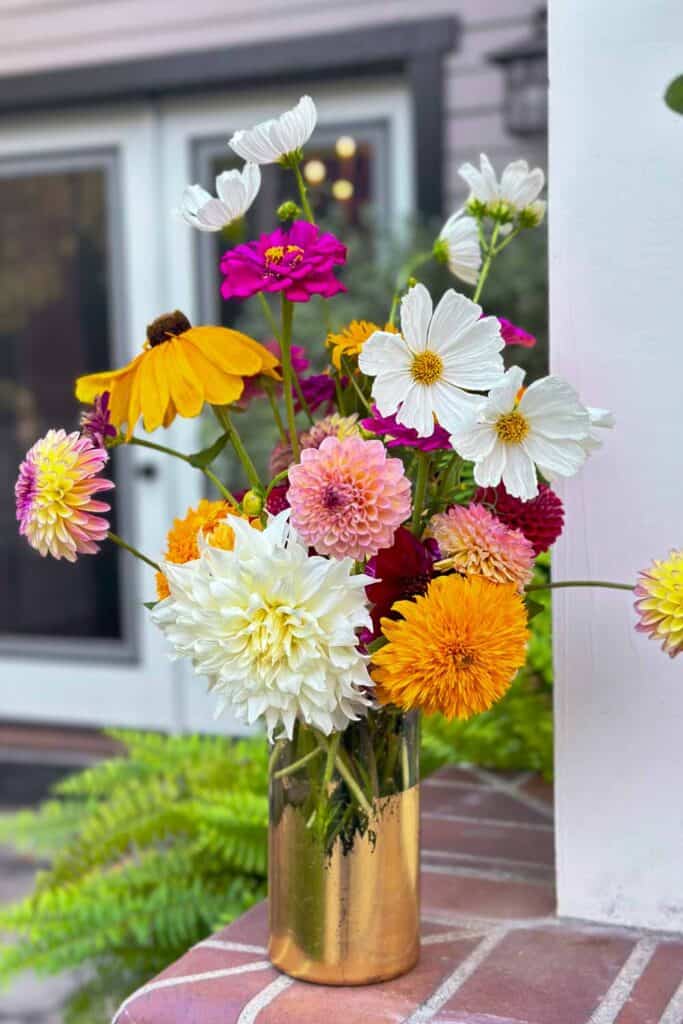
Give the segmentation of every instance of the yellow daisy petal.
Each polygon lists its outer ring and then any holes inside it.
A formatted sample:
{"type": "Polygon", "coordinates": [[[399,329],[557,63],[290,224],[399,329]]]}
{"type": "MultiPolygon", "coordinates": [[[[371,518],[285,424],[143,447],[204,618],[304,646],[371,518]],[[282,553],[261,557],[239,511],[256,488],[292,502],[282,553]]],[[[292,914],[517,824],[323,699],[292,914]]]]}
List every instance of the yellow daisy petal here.
{"type": "Polygon", "coordinates": [[[182,338],[177,337],[164,344],[164,352],[171,395],[179,414],[184,417],[193,418],[199,414],[204,404],[204,386],[187,359],[182,338]]]}
{"type": "Polygon", "coordinates": [[[164,346],[158,346],[148,351],[139,371],[140,383],[140,401],[143,413],[144,429],[150,433],[162,425],[170,396],[164,358],[164,346]]]}
{"type": "Polygon", "coordinates": [[[239,376],[218,371],[215,366],[205,355],[201,348],[191,343],[187,343],[184,352],[197,377],[204,382],[204,397],[206,402],[213,405],[227,405],[239,399],[244,389],[243,379],[239,376]]]}

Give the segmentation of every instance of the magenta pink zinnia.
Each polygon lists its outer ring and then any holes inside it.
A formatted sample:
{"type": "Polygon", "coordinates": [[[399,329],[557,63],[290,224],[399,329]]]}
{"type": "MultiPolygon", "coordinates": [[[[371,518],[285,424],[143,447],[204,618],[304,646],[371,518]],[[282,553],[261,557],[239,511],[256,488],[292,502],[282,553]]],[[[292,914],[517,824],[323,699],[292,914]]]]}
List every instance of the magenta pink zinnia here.
{"type": "Polygon", "coordinates": [[[113,488],[115,483],[97,475],[108,461],[107,452],[76,432],[68,434],[63,430],[51,430],[32,446],[21,465],[15,487],[16,509],[19,531],[42,556],[50,555],[73,562],[79,554],[97,554],[98,544],[106,538],[110,523],[99,514],[110,511],[110,505],[93,497],[99,492],[113,488]]]}
{"type": "Polygon", "coordinates": [[[396,529],[410,514],[410,485],[399,459],[387,457],[383,443],[352,436],[341,439],[328,436],[318,448],[309,448],[302,451],[300,464],[291,467],[289,472],[290,486],[287,496],[292,508],[291,523],[303,540],[321,554],[339,558],[348,557],[359,559],[374,555],[392,544],[396,529]]]}
{"type": "Polygon", "coordinates": [[[220,266],[225,278],[220,289],[224,298],[247,298],[259,292],[282,292],[291,302],[307,302],[315,293],[327,298],[346,290],[334,274],[334,267],[343,264],[346,259],[346,247],[330,233],[320,231],[317,226],[306,221],[294,221],[290,227],[279,228],[271,233],[261,235],[258,240],[237,246],[224,254],[220,266]]]}
{"type": "Polygon", "coordinates": [[[82,435],[92,441],[95,446],[100,448],[104,447],[107,438],[116,438],[117,430],[111,421],[111,415],[109,403],[110,393],[106,391],[96,396],[90,408],[81,414],[80,424],[82,435]]]}

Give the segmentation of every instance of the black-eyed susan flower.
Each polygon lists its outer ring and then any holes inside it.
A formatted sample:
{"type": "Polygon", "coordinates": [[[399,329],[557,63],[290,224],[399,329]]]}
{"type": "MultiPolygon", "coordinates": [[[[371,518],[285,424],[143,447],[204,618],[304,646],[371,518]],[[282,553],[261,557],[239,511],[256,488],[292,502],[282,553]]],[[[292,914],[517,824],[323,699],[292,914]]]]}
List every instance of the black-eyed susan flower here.
{"type": "Polygon", "coordinates": [[[244,378],[264,374],[276,380],[280,379],[276,369],[278,361],[265,347],[239,331],[217,326],[192,326],[183,313],[176,311],[158,318],[149,325],[143,351],[123,368],[84,376],[76,380],[76,397],[86,404],[106,390],[110,393],[111,420],[117,428],[126,423],[129,438],[142,415],[145,431],[154,431],[160,426],[168,427],[178,415],[189,418],[198,416],[205,404],[227,405],[239,399],[244,388],[244,378]]]}
{"type": "Polygon", "coordinates": [[[425,594],[412,601],[399,601],[392,608],[403,617],[397,620],[383,619],[381,625],[388,643],[373,655],[372,675],[379,701],[407,710],[420,709],[427,713],[441,712],[448,718],[468,718],[489,708],[504,695],[525,660],[528,633],[526,612],[522,598],[513,584],[499,584],[478,576],[468,578],[452,575],[434,578],[425,594]]]}

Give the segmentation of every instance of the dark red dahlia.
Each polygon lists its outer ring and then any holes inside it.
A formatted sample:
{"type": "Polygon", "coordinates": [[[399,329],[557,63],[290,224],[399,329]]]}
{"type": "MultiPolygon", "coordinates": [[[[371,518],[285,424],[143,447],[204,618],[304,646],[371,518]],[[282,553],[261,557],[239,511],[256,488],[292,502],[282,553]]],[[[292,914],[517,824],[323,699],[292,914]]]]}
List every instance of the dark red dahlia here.
{"type": "Polygon", "coordinates": [[[366,574],[377,578],[377,582],[366,586],[366,593],[373,606],[371,612],[374,636],[381,634],[380,621],[382,617],[397,618],[396,613],[392,613],[392,606],[396,601],[414,597],[425,592],[433,575],[433,566],[440,556],[438,545],[432,538],[422,542],[416,538],[405,527],[398,527],[392,547],[383,550],[368,561],[366,574]]]}
{"type": "Polygon", "coordinates": [[[286,497],[287,492],[289,488],[289,483],[287,479],[282,483],[277,485],[272,488],[265,503],[267,511],[271,514],[275,515],[290,507],[286,497]]]}
{"type": "Polygon", "coordinates": [[[540,483],[538,497],[525,502],[508,494],[501,482],[496,488],[479,488],[473,501],[488,505],[499,519],[507,526],[520,530],[533,546],[535,555],[545,551],[555,542],[562,532],[564,524],[564,511],[562,501],[547,484],[540,483]]]}

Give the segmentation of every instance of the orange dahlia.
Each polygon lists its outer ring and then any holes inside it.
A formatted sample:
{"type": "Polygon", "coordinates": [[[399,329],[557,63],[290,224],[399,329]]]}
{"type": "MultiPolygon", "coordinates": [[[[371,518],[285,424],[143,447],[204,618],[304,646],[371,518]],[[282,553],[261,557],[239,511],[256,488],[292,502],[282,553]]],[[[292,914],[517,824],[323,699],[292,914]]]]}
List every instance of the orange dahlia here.
{"type": "Polygon", "coordinates": [[[226,405],[239,399],[244,389],[244,378],[263,374],[279,381],[278,359],[259,343],[241,332],[218,326],[192,326],[182,312],[176,311],[158,318],[149,325],[143,351],[121,369],[91,374],[78,378],[75,391],[78,401],[89,403],[106,390],[110,395],[111,420],[117,428],[126,422],[128,439],[142,416],[145,430],[150,432],[162,425],[167,428],[178,415],[190,418],[197,416],[205,404],[226,405]]]}
{"type": "MultiPolygon", "coordinates": [[[[202,499],[196,508],[190,508],[184,517],[175,519],[173,525],[167,535],[167,545],[163,560],[179,565],[197,559],[199,555],[198,539],[200,532],[212,546],[225,550],[232,550],[234,545],[234,532],[227,520],[227,516],[237,516],[248,519],[237,508],[226,501],[221,500],[213,501],[202,499]]],[[[168,597],[170,592],[166,576],[160,572],[156,574],[156,587],[159,600],[168,597]]],[[[258,520],[254,520],[251,524],[260,530],[261,525],[258,520]]]]}
{"type": "Polygon", "coordinates": [[[398,601],[393,608],[403,616],[399,620],[382,619],[381,627],[388,643],[372,656],[376,695],[381,702],[408,710],[417,708],[429,713],[440,712],[448,718],[468,718],[489,708],[504,695],[525,660],[528,633],[526,611],[521,597],[513,585],[494,583],[485,578],[452,575],[434,578],[425,594],[412,601],[398,601]]]}

